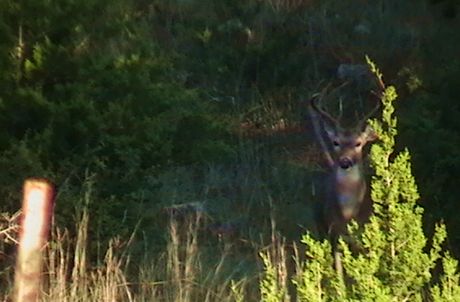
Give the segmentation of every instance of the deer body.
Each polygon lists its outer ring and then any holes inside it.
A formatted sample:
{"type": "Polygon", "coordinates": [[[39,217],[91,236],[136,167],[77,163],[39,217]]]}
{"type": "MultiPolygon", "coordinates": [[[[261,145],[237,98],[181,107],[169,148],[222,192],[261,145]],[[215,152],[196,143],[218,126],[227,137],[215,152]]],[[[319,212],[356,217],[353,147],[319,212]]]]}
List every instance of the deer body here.
{"type": "MultiPolygon", "coordinates": [[[[370,126],[364,126],[362,121],[358,123],[358,127],[352,130],[348,130],[341,128],[338,121],[333,118],[326,112],[319,107],[315,98],[311,100],[310,112],[315,132],[324,154],[330,171],[328,181],[326,184],[326,197],[321,206],[321,214],[323,223],[327,233],[335,237],[346,233],[346,226],[353,218],[359,222],[363,222],[367,219],[371,212],[372,207],[368,193],[367,184],[364,170],[363,155],[363,147],[369,142],[375,140],[377,136],[370,126]],[[327,137],[327,142],[323,139],[327,137]]],[[[373,114],[378,107],[376,107],[372,113],[373,114]]]]}

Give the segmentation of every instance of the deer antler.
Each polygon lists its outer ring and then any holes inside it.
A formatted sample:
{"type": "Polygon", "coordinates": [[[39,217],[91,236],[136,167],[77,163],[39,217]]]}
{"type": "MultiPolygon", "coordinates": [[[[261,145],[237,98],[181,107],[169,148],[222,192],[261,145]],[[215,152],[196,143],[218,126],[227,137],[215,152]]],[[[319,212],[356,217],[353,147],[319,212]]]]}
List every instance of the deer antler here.
{"type": "Polygon", "coordinates": [[[321,132],[321,128],[319,124],[317,113],[321,113],[321,115],[327,119],[335,125],[339,123],[326,112],[318,107],[316,103],[318,96],[321,101],[330,85],[329,85],[319,94],[314,94],[310,100],[308,110],[315,134],[319,142],[328,166],[332,168],[334,165],[334,161],[328,146],[324,140],[321,132]]]}
{"type": "Polygon", "coordinates": [[[328,121],[332,126],[338,126],[339,124],[338,120],[334,118],[328,113],[319,106],[318,107],[317,101],[321,102],[323,96],[322,94],[320,99],[319,101],[317,97],[312,98],[311,103],[311,105],[316,112],[320,113],[322,117],[328,121]]]}
{"type": "MultiPolygon", "coordinates": [[[[328,84],[322,91],[319,95],[320,97],[319,99],[315,97],[311,99],[311,104],[313,108],[333,126],[339,129],[340,125],[340,124],[339,120],[333,117],[327,112],[320,107],[320,103],[321,103],[328,90],[331,85],[332,84],[328,84]],[[316,103],[318,102],[319,104],[316,103]]],[[[340,89],[349,84],[349,82],[347,81],[332,90],[331,94],[336,91],[340,89]]]]}
{"type": "Polygon", "coordinates": [[[378,99],[376,106],[369,112],[358,122],[358,126],[360,129],[364,127],[364,124],[366,124],[367,120],[371,117],[380,109],[381,105],[380,99],[378,99]]]}
{"type": "Polygon", "coordinates": [[[372,91],[371,92],[376,98],[376,103],[375,107],[360,120],[358,124],[358,127],[363,128],[363,127],[367,120],[371,117],[380,109],[381,105],[381,99],[382,95],[385,90],[385,86],[383,82],[380,78],[377,78],[377,83],[379,87],[379,91],[378,92],[372,91]]]}

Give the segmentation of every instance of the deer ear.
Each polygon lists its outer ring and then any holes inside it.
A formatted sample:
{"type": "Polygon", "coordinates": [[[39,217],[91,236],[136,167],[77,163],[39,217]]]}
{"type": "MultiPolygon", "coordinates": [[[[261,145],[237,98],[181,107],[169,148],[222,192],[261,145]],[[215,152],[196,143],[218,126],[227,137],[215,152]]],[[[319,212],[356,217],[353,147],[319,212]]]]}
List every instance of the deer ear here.
{"type": "Polygon", "coordinates": [[[366,125],[366,127],[363,132],[363,135],[366,140],[367,141],[369,142],[374,141],[379,138],[378,137],[378,136],[374,129],[369,125],[366,125]]]}

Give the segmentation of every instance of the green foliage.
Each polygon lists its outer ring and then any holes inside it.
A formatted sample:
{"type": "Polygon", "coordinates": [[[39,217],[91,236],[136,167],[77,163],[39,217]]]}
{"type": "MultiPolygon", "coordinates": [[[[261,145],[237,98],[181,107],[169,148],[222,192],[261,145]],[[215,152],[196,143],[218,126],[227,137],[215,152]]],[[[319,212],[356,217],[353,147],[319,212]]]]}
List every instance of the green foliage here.
{"type": "Polygon", "coordinates": [[[236,302],[244,302],[245,300],[245,299],[241,284],[236,283],[234,280],[231,281],[230,290],[233,297],[233,301],[236,302]]]}
{"type": "Polygon", "coordinates": [[[441,278],[440,285],[436,285],[432,287],[432,297],[434,302],[457,301],[460,299],[460,292],[459,281],[460,277],[458,273],[458,261],[453,258],[447,252],[442,261],[444,274],[441,278]]]}
{"type": "MultiPolygon", "coordinates": [[[[460,161],[458,155],[460,151],[460,125],[458,117],[460,113],[460,107],[457,102],[460,91],[460,59],[452,53],[456,52],[449,47],[438,47],[448,36],[452,44],[460,43],[460,34],[450,27],[446,27],[436,24],[436,34],[431,35],[429,40],[421,44],[424,50],[422,57],[427,62],[413,71],[422,80],[422,86],[417,90],[411,93],[406,93],[405,100],[401,104],[401,116],[405,116],[401,123],[401,140],[410,147],[413,155],[414,172],[417,177],[422,197],[422,203],[426,211],[426,220],[432,226],[434,222],[443,219],[449,231],[449,241],[454,255],[458,256],[460,237],[456,234],[460,226],[460,221],[456,214],[460,189],[457,180],[460,169],[460,161]]],[[[459,17],[454,22],[458,27],[459,17]]]]}
{"type": "MultiPolygon", "coordinates": [[[[119,0],[114,2],[101,1],[77,2],[54,1],[39,3],[2,3],[4,19],[0,22],[0,34],[9,37],[8,44],[2,45],[1,53],[12,53],[15,48],[19,52],[15,55],[2,56],[2,89],[0,93],[0,151],[2,155],[1,168],[5,175],[15,175],[14,182],[19,183],[27,176],[33,176],[39,166],[37,176],[51,176],[57,184],[68,183],[79,185],[87,168],[98,175],[97,195],[102,199],[110,199],[111,195],[132,196],[144,190],[145,179],[173,165],[225,160],[233,151],[226,123],[202,89],[187,86],[179,75],[183,73],[178,64],[176,52],[159,49],[155,40],[145,39],[150,33],[149,27],[137,18],[140,8],[128,1],[119,0]],[[19,143],[26,152],[15,152],[19,143]],[[16,170],[17,165],[29,167],[16,170]],[[23,159],[24,154],[32,157],[23,159]]],[[[17,207],[14,198],[1,206],[3,210],[13,210],[17,207]]],[[[10,188],[11,177],[0,177],[2,188],[10,188]]],[[[122,206],[119,210],[118,216],[124,211],[122,206]]]]}
{"type": "Polygon", "coordinates": [[[276,269],[273,265],[273,263],[270,259],[269,254],[264,253],[260,253],[260,257],[262,258],[264,265],[265,269],[264,276],[260,283],[261,301],[268,302],[279,302],[283,301],[284,294],[286,289],[280,286],[279,277],[276,269]]]}
{"type": "Polygon", "coordinates": [[[334,290],[338,299],[344,296],[344,286],[343,282],[335,272],[333,269],[332,249],[329,241],[325,240],[321,242],[316,241],[311,235],[307,234],[302,239],[302,243],[309,247],[305,254],[309,263],[305,263],[299,275],[293,281],[297,289],[299,301],[323,301],[327,300],[329,295],[332,295],[334,290]],[[333,290],[330,292],[324,288],[333,290]]]}

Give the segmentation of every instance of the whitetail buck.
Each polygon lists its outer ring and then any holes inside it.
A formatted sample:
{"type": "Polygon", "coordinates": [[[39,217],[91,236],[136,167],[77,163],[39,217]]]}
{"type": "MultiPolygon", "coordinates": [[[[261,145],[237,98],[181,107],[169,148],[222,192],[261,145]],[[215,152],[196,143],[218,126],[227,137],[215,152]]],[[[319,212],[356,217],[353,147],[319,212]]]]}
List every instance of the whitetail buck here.
{"type": "MultiPolygon", "coordinates": [[[[369,195],[363,160],[363,149],[367,143],[374,141],[378,137],[373,129],[366,123],[368,118],[374,114],[380,107],[380,101],[371,112],[358,122],[356,127],[352,129],[343,129],[338,120],[321,108],[321,103],[327,90],[311,99],[309,111],[316,137],[320,144],[330,172],[325,187],[326,191],[325,198],[321,204],[319,213],[321,226],[332,239],[332,244],[336,245],[337,235],[345,235],[347,231],[347,224],[353,219],[362,223],[366,221],[372,211],[372,205],[369,195]]],[[[341,271],[339,256],[336,252],[336,269],[341,271]]]]}

